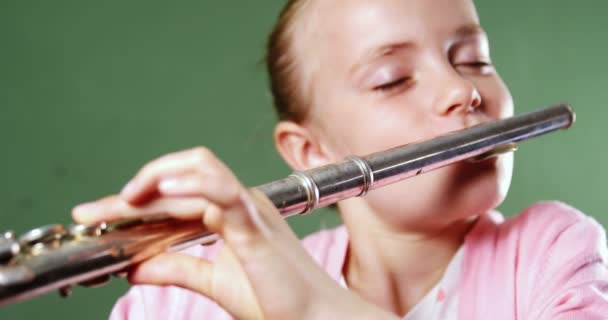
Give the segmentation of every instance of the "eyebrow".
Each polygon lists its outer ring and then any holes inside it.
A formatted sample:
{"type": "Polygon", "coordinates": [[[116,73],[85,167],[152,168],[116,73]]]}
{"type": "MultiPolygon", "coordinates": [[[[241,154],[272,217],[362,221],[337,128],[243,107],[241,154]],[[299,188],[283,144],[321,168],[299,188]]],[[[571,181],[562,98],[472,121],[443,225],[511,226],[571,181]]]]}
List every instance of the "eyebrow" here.
{"type": "MultiPolygon", "coordinates": [[[[363,58],[357,63],[352,67],[350,73],[354,73],[364,65],[369,62],[379,57],[393,53],[393,52],[412,48],[416,46],[414,42],[410,41],[406,41],[402,42],[397,42],[386,44],[376,48],[370,50],[364,54],[363,58]]],[[[453,34],[458,38],[466,38],[478,35],[485,35],[486,33],[484,29],[478,24],[470,24],[458,28],[453,34]]]]}
{"type": "MultiPolygon", "coordinates": [[[[389,54],[395,51],[411,48],[415,46],[414,42],[408,41],[403,42],[398,42],[386,44],[377,48],[375,48],[369,51],[362,60],[367,61],[371,60],[379,56],[389,54]]],[[[465,25],[457,29],[454,33],[455,37],[463,38],[482,34],[486,34],[485,30],[481,26],[477,24],[471,24],[469,25],[465,25]]]]}
{"type": "Polygon", "coordinates": [[[410,41],[404,42],[398,42],[386,44],[377,48],[370,50],[365,56],[364,60],[370,60],[377,57],[389,54],[395,51],[402,50],[414,47],[416,45],[410,41]]]}
{"type": "Polygon", "coordinates": [[[350,70],[350,74],[354,74],[366,64],[374,60],[379,57],[383,56],[388,55],[396,51],[403,50],[415,47],[415,43],[410,41],[404,42],[396,42],[383,45],[372,49],[367,51],[363,56],[350,70]]]}
{"type": "Polygon", "coordinates": [[[473,24],[471,25],[466,25],[461,27],[456,30],[455,35],[458,37],[468,37],[482,34],[482,35],[486,34],[485,30],[479,25],[477,24],[473,24]]]}

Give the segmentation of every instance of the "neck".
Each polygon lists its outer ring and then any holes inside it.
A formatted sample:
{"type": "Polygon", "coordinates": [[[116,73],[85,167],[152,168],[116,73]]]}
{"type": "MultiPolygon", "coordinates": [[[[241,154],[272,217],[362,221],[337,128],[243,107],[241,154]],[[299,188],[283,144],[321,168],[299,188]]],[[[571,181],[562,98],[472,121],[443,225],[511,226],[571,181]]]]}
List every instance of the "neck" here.
{"type": "Polygon", "coordinates": [[[398,230],[384,224],[370,211],[361,209],[367,206],[347,202],[340,205],[340,212],[349,212],[342,217],[349,233],[349,246],[343,269],[343,273],[350,289],[356,291],[365,298],[394,313],[403,316],[415,305],[439,282],[451,260],[464,241],[464,237],[476,220],[475,218],[453,221],[421,230],[398,230]]]}

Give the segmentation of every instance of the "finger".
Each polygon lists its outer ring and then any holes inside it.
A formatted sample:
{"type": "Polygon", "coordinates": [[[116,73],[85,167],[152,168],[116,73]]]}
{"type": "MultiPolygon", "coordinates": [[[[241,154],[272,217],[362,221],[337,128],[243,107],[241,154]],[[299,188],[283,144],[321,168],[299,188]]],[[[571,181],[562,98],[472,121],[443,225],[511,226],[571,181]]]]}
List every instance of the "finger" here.
{"type": "MultiPolygon", "coordinates": [[[[242,207],[234,207],[226,211],[221,217],[225,226],[222,236],[226,242],[230,244],[236,254],[245,261],[251,259],[259,258],[277,250],[282,251],[284,256],[291,256],[300,252],[295,252],[293,248],[299,248],[303,250],[297,237],[285,220],[280,214],[274,205],[264,193],[254,189],[248,192],[243,194],[242,207]]],[[[205,214],[205,219],[211,219],[213,211],[211,207],[205,214]]]]}
{"type": "Polygon", "coordinates": [[[195,171],[206,172],[214,172],[220,175],[226,175],[226,178],[236,179],[222,162],[218,160],[212,152],[205,148],[201,147],[166,155],[145,165],[127,185],[121,190],[121,195],[128,201],[135,204],[140,203],[156,190],[159,180],[166,176],[175,176],[187,172],[195,171]]]}
{"type": "Polygon", "coordinates": [[[173,285],[192,290],[211,298],[213,293],[212,286],[213,264],[208,261],[188,255],[179,253],[163,253],[141,263],[130,272],[129,277],[130,282],[136,284],[165,285],[173,285]]]}
{"type": "Polygon", "coordinates": [[[235,251],[239,252],[243,251],[252,253],[254,252],[261,252],[262,248],[267,249],[267,245],[276,239],[276,226],[266,217],[270,215],[280,216],[274,206],[268,207],[259,200],[256,195],[252,195],[249,191],[243,190],[239,195],[239,201],[233,206],[222,208],[215,206],[211,206],[204,217],[206,226],[213,227],[208,220],[215,218],[221,221],[221,230],[215,231],[221,233],[222,237],[231,244],[235,251]],[[259,207],[258,208],[258,204],[263,204],[259,207]]]}
{"type": "Polygon", "coordinates": [[[117,220],[120,212],[121,217],[132,216],[136,216],[136,209],[129,204],[123,199],[115,195],[109,196],[96,201],[78,205],[72,209],[72,219],[78,223],[85,224],[90,224],[103,221],[117,220]]]}
{"type": "MultiPolygon", "coordinates": [[[[264,235],[269,233],[261,230],[268,227],[258,221],[254,221],[258,212],[249,212],[249,210],[255,211],[257,209],[252,204],[248,204],[243,201],[249,201],[247,199],[229,207],[221,207],[211,202],[202,217],[202,223],[209,231],[217,233],[225,240],[231,244],[231,247],[240,251],[255,251],[263,245],[264,235]]],[[[248,193],[244,190],[243,194],[248,193]]]]}
{"type": "Polygon", "coordinates": [[[165,177],[160,180],[157,188],[160,195],[170,197],[203,197],[221,206],[228,207],[233,205],[240,200],[240,195],[245,189],[234,179],[228,178],[224,175],[210,174],[196,171],[176,176],[165,177]]]}
{"type": "Polygon", "coordinates": [[[157,256],[138,265],[129,275],[129,281],[135,284],[165,285],[173,285],[197,292],[215,301],[226,310],[239,319],[263,319],[262,313],[256,300],[248,279],[236,257],[228,250],[224,248],[216,255],[214,263],[219,263],[220,267],[216,268],[212,262],[188,255],[177,253],[167,253],[157,256]]]}
{"type": "Polygon", "coordinates": [[[117,196],[111,196],[95,202],[80,205],[74,208],[72,212],[73,219],[78,223],[87,224],[91,224],[103,221],[109,222],[124,219],[166,216],[181,219],[199,219],[207,209],[210,203],[204,198],[180,197],[166,198],[162,198],[151,201],[144,206],[133,206],[121,197],[117,196]]]}

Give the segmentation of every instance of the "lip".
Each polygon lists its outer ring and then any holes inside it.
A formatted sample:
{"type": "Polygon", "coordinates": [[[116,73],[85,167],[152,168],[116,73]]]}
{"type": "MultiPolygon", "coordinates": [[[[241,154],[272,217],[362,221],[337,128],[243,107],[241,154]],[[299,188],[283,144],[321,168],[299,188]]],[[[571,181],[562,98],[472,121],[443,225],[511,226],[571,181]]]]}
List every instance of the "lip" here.
{"type": "Polygon", "coordinates": [[[498,161],[499,157],[501,157],[501,155],[496,155],[498,156],[494,156],[489,158],[482,161],[481,162],[481,163],[496,164],[498,161]]]}
{"type": "Polygon", "coordinates": [[[501,157],[501,155],[497,155],[478,161],[464,161],[467,165],[474,166],[492,166],[497,164],[499,157],[501,157]]]}

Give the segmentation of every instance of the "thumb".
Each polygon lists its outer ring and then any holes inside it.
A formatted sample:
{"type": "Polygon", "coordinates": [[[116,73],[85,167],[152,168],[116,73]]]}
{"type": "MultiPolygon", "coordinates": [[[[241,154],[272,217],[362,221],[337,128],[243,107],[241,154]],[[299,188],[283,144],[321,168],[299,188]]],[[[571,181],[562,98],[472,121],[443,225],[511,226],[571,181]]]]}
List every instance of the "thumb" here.
{"type": "Polygon", "coordinates": [[[145,284],[165,286],[168,285],[173,285],[198,292],[210,298],[213,298],[212,286],[213,264],[207,260],[180,253],[162,253],[147,260],[138,265],[129,274],[129,281],[134,284],[145,284]]]}
{"type": "Polygon", "coordinates": [[[262,313],[247,278],[237,260],[227,247],[223,247],[215,258],[214,263],[196,257],[180,253],[165,253],[154,257],[138,265],[129,275],[129,282],[136,284],[147,284],[164,286],[173,285],[199,293],[216,302],[237,319],[263,319],[262,313]]]}

